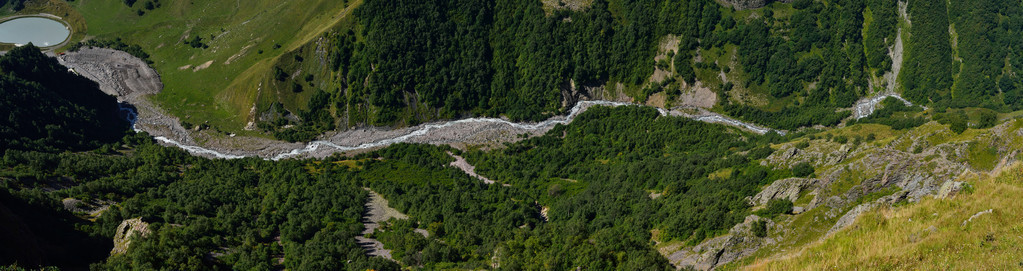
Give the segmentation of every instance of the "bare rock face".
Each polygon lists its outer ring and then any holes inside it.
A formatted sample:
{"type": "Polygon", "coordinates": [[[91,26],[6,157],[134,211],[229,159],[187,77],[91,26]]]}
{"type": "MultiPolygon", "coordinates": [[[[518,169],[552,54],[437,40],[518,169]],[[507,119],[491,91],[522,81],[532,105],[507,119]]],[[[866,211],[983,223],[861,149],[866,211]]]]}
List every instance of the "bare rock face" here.
{"type": "Polygon", "coordinates": [[[937,198],[946,198],[954,196],[962,190],[964,186],[964,182],[952,181],[945,181],[940,188],[937,194],[937,198]]]}
{"type": "Polygon", "coordinates": [[[142,236],[147,236],[150,232],[148,228],[149,224],[142,221],[141,218],[134,218],[125,220],[118,226],[113,240],[114,242],[114,247],[110,253],[113,255],[126,253],[131,241],[132,237],[137,235],[142,236]]]}
{"type": "Polygon", "coordinates": [[[79,74],[99,83],[100,89],[106,93],[120,97],[147,94],[155,94],[163,90],[163,85],[157,72],[142,60],[125,52],[111,49],[86,47],[76,52],[66,54],[58,58],[60,63],[72,69],[79,74]]]}
{"type": "Polygon", "coordinates": [[[749,199],[750,204],[755,205],[763,205],[773,199],[787,199],[793,202],[797,200],[801,192],[812,186],[816,185],[820,181],[816,179],[796,178],[789,178],[776,181],[764,188],[761,192],[749,199]]]}

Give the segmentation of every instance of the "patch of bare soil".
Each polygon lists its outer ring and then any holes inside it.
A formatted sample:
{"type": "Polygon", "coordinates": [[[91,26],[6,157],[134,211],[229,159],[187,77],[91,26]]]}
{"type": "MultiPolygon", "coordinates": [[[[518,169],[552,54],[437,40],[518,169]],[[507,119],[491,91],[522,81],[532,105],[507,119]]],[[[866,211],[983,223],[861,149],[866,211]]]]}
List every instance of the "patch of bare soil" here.
{"type": "Polygon", "coordinates": [[[666,93],[662,92],[658,92],[649,96],[645,104],[649,106],[651,106],[661,108],[665,108],[666,106],[667,97],[666,93]]]}
{"type": "Polygon", "coordinates": [[[200,65],[196,66],[193,68],[193,72],[196,72],[202,70],[211,66],[213,62],[214,61],[210,60],[200,65]]]}
{"type": "Polygon", "coordinates": [[[702,85],[702,82],[697,82],[690,90],[683,92],[678,99],[678,106],[689,107],[710,108],[717,104],[718,97],[716,93],[710,89],[702,85]]]}
{"type": "Polygon", "coordinates": [[[543,8],[548,11],[549,15],[551,10],[566,10],[581,11],[588,7],[592,4],[592,0],[542,0],[543,8]]]}
{"type": "Polygon", "coordinates": [[[461,170],[470,176],[478,179],[482,181],[487,184],[493,184],[496,182],[483,176],[479,175],[475,172],[475,167],[467,162],[463,157],[454,154],[448,151],[447,154],[456,159],[454,162],[450,163],[450,165],[461,170]]]}
{"type": "Polygon", "coordinates": [[[226,65],[230,65],[233,61],[247,53],[248,50],[256,44],[249,44],[241,49],[239,52],[234,55],[230,57],[222,64],[226,65]]]}
{"type": "Polygon", "coordinates": [[[75,198],[66,198],[61,201],[64,209],[74,213],[84,213],[88,214],[90,220],[93,220],[99,217],[104,211],[108,210],[110,206],[116,202],[110,201],[98,201],[94,200],[90,202],[86,202],[75,198]]]}

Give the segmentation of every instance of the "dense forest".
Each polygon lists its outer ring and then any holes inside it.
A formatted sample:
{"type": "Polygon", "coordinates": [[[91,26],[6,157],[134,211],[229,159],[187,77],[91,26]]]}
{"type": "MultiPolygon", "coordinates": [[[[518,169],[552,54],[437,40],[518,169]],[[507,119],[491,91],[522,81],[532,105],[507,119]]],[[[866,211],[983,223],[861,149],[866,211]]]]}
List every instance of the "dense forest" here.
{"type": "Polygon", "coordinates": [[[92,149],[109,142],[116,142],[123,134],[128,124],[119,113],[118,104],[115,98],[100,91],[96,83],[69,71],[52,58],[42,54],[38,48],[30,44],[12,50],[0,57],[0,126],[0,137],[5,138],[0,143],[0,149],[40,150],[47,151],[92,149]]]}
{"type": "MultiPolygon", "coordinates": [[[[582,11],[558,10],[548,13],[539,1],[517,0],[486,1],[480,0],[425,1],[366,1],[356,11],[358,31],[342,29],[325,36],[331,40],[327,58],[338,87],[324,90],[332,95],[330,105],[343,127],[365,123],[378,125],[411,124],[438,118],[453,118],[467,115],[506,116],[513,120],[541,120],[568,109],[572,104],[564,104],[571,80],[577,86],[597,86],[612,82],[622,82],[630,88],[643,88],[654,69],[653,59],[660,37],[671,34],[683,37],[686,51],[697,48],[699,38],[709,36],[717,27],[722,7],[712,1],[639,1],[632,3],[598,0],[582,11]]],[[[291,129],[298,131],[328,125],[303,123],[291,129]]],[[[316,87],[298,78],[293,85],[316,87]]],[[[318,123],[334,119],[316,118],[305,122],[318,123]]],[[[278,128],[289,123],[278,123],[278,128]]]]}
{"type": "MultiPolygon", "coordinates": [[[[379,125],[472,115],[505,115],[514,120],[539,120],[568,109],[561,102],[570,98],[569,80],[577,87],[622,84],[629,88],[643,88],[634,98],[642,102],[649,95],[663,91],[676,96],[682,83],[693,84],[699,71],[730,70],[725,63],[700,63],[697,56],[712,48],[735,48],[745,78],[741,88],[769,92],[772,100],[798,97],[799,102],[784,104],[784,108],[771,110],[732,101],[726,92],[719,92],[723,112],[777,128],[790,129],[818,124],[833,125],[848,115],[834,112],[838,108],[849,107],[858,98],[867,94],[869,69],[882,73],[891,67],[886,47],[895,35],[894,1],[870,1],[869,5],[875,14],[866,41],[863,36],[864,12],[868,5],[858,1],[815,2],[797,0],[790,16],[776,16],[767,9],[764,16],[736,17],[739,13],[711,1],[595,1],[583,10],[546,10],[539,1],[477,1],[455,0],[436,2],[366,1],[356,12],[361,31],[343,30],[326,36],[332,40],[329,55],[330,66],[340,79],[337,89],[329,90],[337,116],[350,125],[365,122],[379,125]],[[671,48],[668,64],[653,63],[663,36],[678,38],[678,48],[671,48]],[[656,65],[675,74],[665,82],[647,82],[656,65]],[[875,46],[865,51],[865,41],[875,46]]],[[[312,118],[292,130],[334,126],[315,123],[330,122],[330,118],[312,118]]],[[[724,91],[731,87],[714,86],[724,91]]]]}
{"type": "MultiPolygon", "coordinates": [[[[999,1],[909,1],[903,4],[911,20],[901,19],[898,0],[840,1],[797,0],[790,3],[774,3],[759,9],[738,11],[713,1],[597,0],[579,8],[567,9],[547,6],[539,1],[517,0],[366,1],[356,8],[354,21],[325,34],[327,75],[280,77],[281,85],[298,92],[312,90],[327,93],[318,99],[299,99],[309,104],[267,106],[271,111],[287,107],[299,117],[292,120],[270,120],[260,127],[288,141],[306,141],[329,129],[362,125],[411,125],[430,120],[471,116],[505,116],[513,120],[539,120],[564,112],[579,95],[625,95],[639,103],[656,93],[664,93],[670,101],[700,81],[719,96],[712,110],[774,128],[789,130],[816,125],[833,126],[850,116],[845,110],[857,100],[888,88],[884,75],[893,71],[892,51],[900,34],[903,41],[902,65],[893,89],[914,103],[936,108],[983,107],[1001,111],[1021,109],[1018,70],[1022,65],[1015,48],[1023,28],[1023,10],[1018,3],[999,1]],[[666,40],[677,40],[678,48],[669,48],[665,59],[654,62],[666,40]],[[651,79],[655,69],[669,74],[665,80],[651,79]]],[[[310,68],[309,64],[288,64],[274,69],[284,75],[310,68]]]]}
{"type": "MultiPolygon", "coordinates": [[[[121,270],[156,269],[194,270],[227,269],[269,269],[275,266],[301,270],[335,270],[396,269],[393,263],[367,257],[353,239],[363,229],[360,221],[366,192],[330,174],[313,175],[306,172],[301,161],[273,162],[254,159],[236,160],[210,160],[191,156],[181,150],[155,145],[146,134],[125,137],[124,146],[131,146],[109,155],[74,153],[55,154],[9,150],[4,154],[1,180],[6,191],[19,197],[20,203],[66,216],[71,215],[59,203],[61,199],[70,197],[91,202],[116,202],[93,222],[83,220],[67,225],[58,223],[33,227],[37,235],[45,236],[52,228],[69,227],[105,242],[88,250],[101,254],[94,268],[121,270]],[[150,235],[133,241],[128,252],[103,259],[110,250],[116,227],[127,218],[140,218],[149,225],[150,235]],[[50,192],[54,181],[67,188],[50,192]]],[[[58,265],[63,262],[49,261],[41,264],[58,265]]],[[[83,255],[72,259],[90,259],[83,255]]],[[[13,209],[21,205],[7,205],[13,209]]]]}

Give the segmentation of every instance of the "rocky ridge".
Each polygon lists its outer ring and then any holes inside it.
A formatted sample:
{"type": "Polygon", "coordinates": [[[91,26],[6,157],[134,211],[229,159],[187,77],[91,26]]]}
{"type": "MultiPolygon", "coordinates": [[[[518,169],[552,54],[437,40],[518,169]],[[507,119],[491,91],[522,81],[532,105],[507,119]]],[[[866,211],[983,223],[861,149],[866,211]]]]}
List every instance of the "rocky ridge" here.
{"type": "MultiPolygon", "coordinates": [[[[693,247],[678,247],[661,251],[677,268],[684,269],[710,270],[755,254],[759,249],[780,247],[808,236],[812,239],[826,238],[852,224],[861,214],[874,208],[906,202],[915,202],[927,197],[945,198],[953,196],[971,185],[959,179],[965,174],[992,172],[1016,159],[1018,152],[1012,147],[1023,143],[1023,121],[1010,121],[986,130],[972,130],[959,136],[951,132],[947,126],[932,122],[912,130],[871,141],[838,143],[830,137],[814,136],[801,140],[776,145],[774,153],[762,161],[762,165],[778,168],[788,168],[800,163],[809,163],[816,168],[815,174],[808,178],[790,178],[779,180],[762,188],[761,192],[747,199],[755,210],[773,199],[786,199],[795,203],[793,214],[769,221],[769,235],[759,238],[750,233],[749,224],[762,218],[752,215],[724,235],[707,240],[693,247]],[[977,146],[987,148],[1003,159],[993,168],[977,165],[977,146]],[[812,221],[809,225],[796,223],[797,220],[812,221]]],[[[826,133],[846,133],[865,128],[848,127],[826,133]]]]}

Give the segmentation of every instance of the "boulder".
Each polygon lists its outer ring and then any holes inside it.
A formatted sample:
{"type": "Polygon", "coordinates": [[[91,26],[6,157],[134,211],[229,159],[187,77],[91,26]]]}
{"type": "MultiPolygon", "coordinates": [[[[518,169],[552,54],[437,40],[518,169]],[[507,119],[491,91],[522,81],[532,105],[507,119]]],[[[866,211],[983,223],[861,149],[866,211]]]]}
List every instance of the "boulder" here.
{"type": "Polygon", "coordinates": [[[797,178],[788,178],[786,179],[778,180],[764,188],[761,192],[749,199],[750,205],[763,205],[773,199],[787,199],[794,202],[799,198],[800,192],[819,182],[817,179],[797,178]]]}
{"type": "Polygon", "coordinates": [[[131,241],[131,237],[137,235],[145,237],[151,232],[148,228],[149,224],[142,221],[141,218],[133,218],[122,221],[117,228],[113,241],[114,243],[114,247],[110,253],[113,255],[126,253],[131,241]]]}
{"type": "Polygon", "coordinates": [[[937,198],[942,199],[952,197],[959,193],[964,187],[964,183],[950,180],[943,183],[939,190],[937,194],[937,198]]]}

